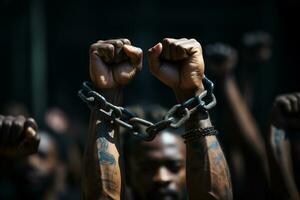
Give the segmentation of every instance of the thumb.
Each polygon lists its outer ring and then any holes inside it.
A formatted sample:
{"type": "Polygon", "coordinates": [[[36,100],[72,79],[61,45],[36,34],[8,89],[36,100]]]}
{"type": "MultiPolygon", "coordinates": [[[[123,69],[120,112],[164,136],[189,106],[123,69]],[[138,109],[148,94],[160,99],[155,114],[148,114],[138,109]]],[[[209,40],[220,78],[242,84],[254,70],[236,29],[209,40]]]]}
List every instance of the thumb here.
{"type": "Polygon", "coordinates": [[[138,70],[139,71],[140,71],[142,67],[142,63],[143,53],[142,49],[129,45],[126,45],[126,43],[123,47],[124,53],[129,57],[130,61],[134,68],[138,70]]]}
{"type": "Polygon", "coordinates": [[[159,43],[157,44],[148,50],[149,66],[150,71],[154,74],[156,74],[159,70],[160,63],[160,59],[159,58],[162,52],[163,47],[161,43],[159,43]]]}

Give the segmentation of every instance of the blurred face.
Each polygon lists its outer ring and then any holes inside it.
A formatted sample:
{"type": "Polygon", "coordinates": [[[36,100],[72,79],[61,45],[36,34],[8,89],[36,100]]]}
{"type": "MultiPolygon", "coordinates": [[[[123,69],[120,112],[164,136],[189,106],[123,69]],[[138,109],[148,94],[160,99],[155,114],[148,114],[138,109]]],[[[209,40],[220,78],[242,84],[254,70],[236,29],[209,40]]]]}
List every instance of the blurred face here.
{"type": "Polygon", "coordinates": [[[140,142],[129,159],[130,171],[129,177],[131,181],[133,192],[139,199],[146,200],[176,200],[183,199],[185,187],[185,146],[181,138],[168,132],[163,132],[150,142],[140,142]]]}

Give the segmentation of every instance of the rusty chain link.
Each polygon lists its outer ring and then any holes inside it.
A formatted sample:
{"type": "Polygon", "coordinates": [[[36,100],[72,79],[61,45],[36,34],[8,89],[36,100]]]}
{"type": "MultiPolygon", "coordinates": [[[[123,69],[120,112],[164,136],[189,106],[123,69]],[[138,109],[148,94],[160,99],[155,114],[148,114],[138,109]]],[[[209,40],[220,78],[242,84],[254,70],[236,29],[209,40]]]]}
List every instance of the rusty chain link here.
{"type": "Polygon", "coordinates": [[[78,93],[79,97],[86,103],[90,109],[95,110],[99,118],[99,119],[109,121],[107,122],[115,123],[122,127],[131,131],[135,135],[147,141],[153,140],[158,133],[163,130],[170,127],[177,128],[184,124],[190,117],[190,115],[197,111],[206,111],[210,109],[216,105],[216,99],[213,93],[214,83],[205,77],[203,80],[204,86],[206,90],[194,97],[181,104],[177,104],[174,106],[167,112],[162,120],[156,123],[153,123],[144,119],[140,118],[134,113],[123,107],[113,105],[106,100],[103,96],[96,92],[94,88],[90,82],[83,82],[82,87],[78,93]],[[144,127],[145,131],[139,130],[139,127],[144,127]]]}

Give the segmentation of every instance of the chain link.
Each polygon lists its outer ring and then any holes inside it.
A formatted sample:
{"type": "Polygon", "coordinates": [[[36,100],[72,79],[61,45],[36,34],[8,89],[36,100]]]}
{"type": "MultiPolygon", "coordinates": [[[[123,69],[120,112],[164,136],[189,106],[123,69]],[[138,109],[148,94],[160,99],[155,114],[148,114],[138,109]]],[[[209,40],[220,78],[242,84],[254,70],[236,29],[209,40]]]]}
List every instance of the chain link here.
{"type": "Polygon", "coordinates": [[[111,104],[104,97],[94,90],[92,84],[88,82],[84,82],[82,85],[82,89],[78,91],[78,96],[86,103],[91,110],[96,110],[97,115],[99,119],[114,123],[128,130],[133,134],[138,137],[144,140],[149,141],[153,140],[158,133],[163,130],[170,127],[177,128],[183,125],[190,117],[194,112],[199,111],[206,111],[210,109],[216,105],[216,99],[213,93],[214,83],[204,76],[203,83],[206,90],[194,97],[188,100],[181,104],[176,104],[167,112],[162,120],[156,123],[153,123],[144,119],[140,118],[134,113],[125,108],[111,104]],[[143,131],[141,127],[144,127],[144,131],[143,131]]]}

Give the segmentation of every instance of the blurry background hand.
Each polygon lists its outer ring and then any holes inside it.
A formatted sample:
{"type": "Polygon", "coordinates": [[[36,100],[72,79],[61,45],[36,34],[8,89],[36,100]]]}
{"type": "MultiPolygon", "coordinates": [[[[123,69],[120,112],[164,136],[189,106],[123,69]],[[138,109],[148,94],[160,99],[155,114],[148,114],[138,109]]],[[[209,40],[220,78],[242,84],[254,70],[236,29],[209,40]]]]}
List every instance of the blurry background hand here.
{"type": "Polygon", "coordinates": [[[24,156],[32,154],[37,152],[38,147],[39,143],[39,139],[37,133],[37,125],[35,121],[31,118],[26,119],[25,117],[21,116],[14,117],[10,116],[4,116],[0,115],[0,156],[12,157],[17,156],[24,156]]]}

